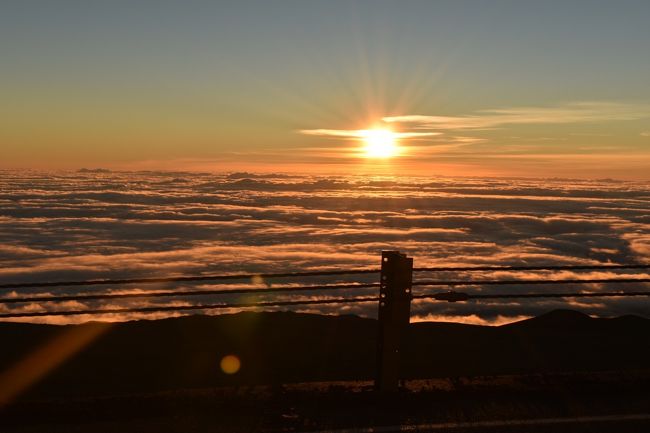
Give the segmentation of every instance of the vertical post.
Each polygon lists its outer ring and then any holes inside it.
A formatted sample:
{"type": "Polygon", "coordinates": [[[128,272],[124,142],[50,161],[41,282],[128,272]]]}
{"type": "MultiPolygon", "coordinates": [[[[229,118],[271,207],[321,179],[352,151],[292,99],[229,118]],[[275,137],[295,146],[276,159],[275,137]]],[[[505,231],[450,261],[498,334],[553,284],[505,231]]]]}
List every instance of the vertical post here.
{"type": "Polygon", "coordinates": [[[377,369],[375,384],[376,391],[391,392],[397,390],[400,374],[400,344],[401,338],[409,323],[410,311],[413,259],[396,251],[382,251],[380,296],[378,318],[377,369]]]}

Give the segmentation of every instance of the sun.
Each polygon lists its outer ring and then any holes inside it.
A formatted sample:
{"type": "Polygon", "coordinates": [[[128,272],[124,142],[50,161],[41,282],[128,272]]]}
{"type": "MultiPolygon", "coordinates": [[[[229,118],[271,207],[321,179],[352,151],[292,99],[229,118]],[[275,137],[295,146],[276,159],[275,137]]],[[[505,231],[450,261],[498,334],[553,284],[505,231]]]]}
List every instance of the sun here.
{"type": "Polygon", "coordinates": [[[396,142],[396,134],[388,129],[378,129],[363,130],[360,135],[365,144],[363,149],[366,158],[389,158],[395,156],[400,152],[396,142]]]}

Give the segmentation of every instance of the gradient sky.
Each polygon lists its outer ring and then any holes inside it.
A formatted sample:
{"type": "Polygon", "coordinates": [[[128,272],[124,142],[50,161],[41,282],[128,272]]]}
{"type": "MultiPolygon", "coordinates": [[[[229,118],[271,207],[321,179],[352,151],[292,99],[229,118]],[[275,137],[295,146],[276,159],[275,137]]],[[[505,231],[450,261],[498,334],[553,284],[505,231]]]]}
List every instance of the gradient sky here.
{"type": "Polygon", "coordinates": [[[418,174],[650,178],[650,1],[410,1],[284,1],[64,1],[3,0],[0,15],[0,168],[80,168],[297,171],[362,171],[418,174]],[[404,155],[389,161],[364,160],[350,152],[360,144],[326,131],[350,131],[381,124],[403,132],[438,133],[403,141],[404,155]]]}

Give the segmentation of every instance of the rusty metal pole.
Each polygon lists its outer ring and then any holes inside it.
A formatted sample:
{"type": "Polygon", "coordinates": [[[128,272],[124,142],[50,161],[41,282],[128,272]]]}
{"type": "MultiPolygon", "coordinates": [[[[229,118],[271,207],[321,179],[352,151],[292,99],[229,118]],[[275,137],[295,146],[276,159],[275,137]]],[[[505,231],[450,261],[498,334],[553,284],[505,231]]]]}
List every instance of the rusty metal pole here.
{"type": "Polygon", "coordinates": [[[410,318],[410,311],[413,259],[396,251],[382,251],[380,296],[378,318],[377,367],[375,382],[376,391],[388,392],[397,391],[400,375],[400,359],[401,339],[408,326],[410,318]]]}

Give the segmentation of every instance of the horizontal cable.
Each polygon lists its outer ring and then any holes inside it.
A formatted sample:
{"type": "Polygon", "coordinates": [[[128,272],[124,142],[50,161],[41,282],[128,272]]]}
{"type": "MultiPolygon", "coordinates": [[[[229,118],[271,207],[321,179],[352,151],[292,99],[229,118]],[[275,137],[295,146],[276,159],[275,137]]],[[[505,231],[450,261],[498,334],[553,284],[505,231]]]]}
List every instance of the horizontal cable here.
{"type": "Polygon", "coordinates": [[[572,270],[627,269],[650,269],[650,264],[638,264],[626,265],[611,264],[607,265],[579,265],[537,266],[480,266],[458,267],[431,267],[413,268],[413,272],[436,272],[459,271],[465,272],[480,271],[527,271],[550,270],[572,270]]]}
{"type": "MultiPolygon", "coordinates": [[[[380,269],[354,269],[350,270],[342,270],[303,272],[247,274],[215,275],[184,276],[174,277],[146,278],[120,279],[85,280],[49,282],[21,283],[12,283],[0,284],[0,289],[36,288],[43,287],[76,286],[104,285],[149,284],[171,282],[184,282],[215,281],[260,278],[283,278],[342,275],[365,274],[379,273],[380,269]]],[[[469,272],[474,271],[491,271],[560,270],[621,269],[650,269],[650,265],[582,265],[560,266],[515,266],[451,267],[436,267],[414,268],[412,272],[434,272],[457,271],[469,272]]]]}
{"type": "Polygon", "coordinates": [[[17,298],[0,298],[0,304],[8,304],[34,302],[52,302],[73,301],[94,300],[136,298],[172,297],[189,296],[221,295],[244,294],[252,294],[322,290],[360,289],[380,287],[380,283],[374,283],[360,284],[356,283],[354,284],[312,285],[311,286],[277,287],[230,289],[211,290],[175,291],[159,291],[128,293],[112,293],[81,295],[41,296],[36,296],[17,298]]]}
{"type": "Polygon", "coordinates": [[[504,294],[482,295],[470,295],[470,299],[497,299],[520,298],[555,298],[578,297],[625,297],[646,296],[650,296],[650,292],[645,291],[643,292],[602,292],[580,293],[549,293],[545,294],[541,293],[527,294],[518,295],[514,294],[504,294]]]}
{"type": "Polygon", "coordinates": [[[260,278],[282,278],[341,275],[364,274],[379,273],[380,269],[357,269],[355,270],[326,271],[279,273],[238,274],[224,275],[183,276],[175,277],[147,278],[121,279],[110,279],[96,280],[47,282],[25,283],[16,283],[0,284],[0,289],[37,288],[47,287],[70,286],[111,285],[138,284],[149,284],[169,282],[183,282],[206,281],[230,280],[260,278]]]}
{"type": "Polygon", "coordinates": [[[311,300],[262,302],[227,304],[215,304],[180,306],[164,306],[123,308],[76,310],[50,311],[38,312],[6,313],[0,314],[0,319],[9,318],[55,316],[90,315],[122,313],[143,313],[173,311],[207,310],[226,309],[286,306],[301,305],[330,304],[358,303],[373,302],[379,301],[379,297],[357,297],[355,298],[343,298],[311,300]]]}
{"type": "Polygon", "coordinates": [[[650,282],[650,278],[620,278],[618,279],[557,279],[535,280],[486,280],[464,281],[446,281],[442,280],[416,281],[411,284],[414,286],[458,286],[481,285],[508,285],[519,284],[523,285],[536,284],[579,284],[602,283],[645,283],[650,282]]]}
{"type": "MultiPolygon", "coordinates": [[[[304,305],[358,303],[375,302],[379,301],[379,297],[357,297],[355,298],[346,298],[311,300],[263,302],[228,304],[216,304],[181,306],[163,306],[128,308],[94,309],[86,310],[72,310],[40,312],[6,313],[0,314],[0,319],[9,318],[56,316],[66,316],[90,314],[90,315],[124,313],[143,313],[173,311],[181,311],[247,308],[304,305]]],[[[416,295],[411,298],[416,299],[433,299],[453,302],[457,301],[489,299],[534,298],[564,298],[587,297],[617,297],[650,296],[650,292],[624,292],[558,293],[508,294],[472,295],[464,293],[446,292],[443,293],[416,295]]]]}
{"type": "Polygon", "coordinates": [[[639,292],[594,292],[572,293],[540,293],[518,294],[470,294],[459,292],[447,292],[431,294],[413,295],[412,299],[432,299],[451,302],[460,302],[474,299],[478,300],[485,299],[504,299],[527,298],[551,298],[606,297],[627,297],[650,296],[650,291],[643,291],[639,292]]]}

